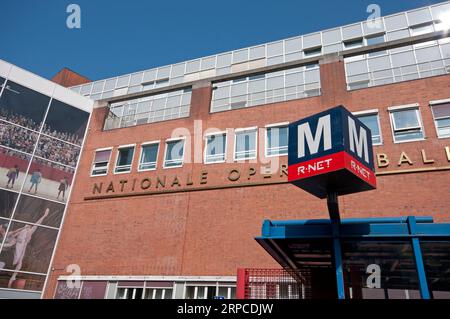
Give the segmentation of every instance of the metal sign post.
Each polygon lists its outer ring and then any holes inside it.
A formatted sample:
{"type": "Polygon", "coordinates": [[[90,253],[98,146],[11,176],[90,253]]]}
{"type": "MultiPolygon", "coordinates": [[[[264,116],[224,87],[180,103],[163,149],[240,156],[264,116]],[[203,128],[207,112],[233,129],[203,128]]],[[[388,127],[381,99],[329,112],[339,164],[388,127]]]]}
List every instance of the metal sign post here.
{"type": "Polygon", "coordinates": [[[375,189],[376,183],[371,134],[370,129],[342,106],[339,106],[293,123],[289,127],[288,181],[319,198],[327,198],[327,204],[330,217],[333,237],[333,249],[337,286],[337,294],[339,299],[345,299],[341,246],[340,241],[340,214],[337,196],[375,189]]]}

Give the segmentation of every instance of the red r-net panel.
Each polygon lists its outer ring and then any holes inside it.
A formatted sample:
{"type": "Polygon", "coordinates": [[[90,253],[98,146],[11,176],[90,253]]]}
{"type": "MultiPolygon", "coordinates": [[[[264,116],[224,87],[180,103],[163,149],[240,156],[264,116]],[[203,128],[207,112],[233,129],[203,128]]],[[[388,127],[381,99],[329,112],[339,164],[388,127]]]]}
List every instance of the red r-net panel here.
{"type": "Polygon", "coordinates": [[[238,298],[247,299],[311,299],[309,280],[310,275],[308,270],[296,271],[281,269],[238,269],[238,277],[237,288],[238,298]]]}

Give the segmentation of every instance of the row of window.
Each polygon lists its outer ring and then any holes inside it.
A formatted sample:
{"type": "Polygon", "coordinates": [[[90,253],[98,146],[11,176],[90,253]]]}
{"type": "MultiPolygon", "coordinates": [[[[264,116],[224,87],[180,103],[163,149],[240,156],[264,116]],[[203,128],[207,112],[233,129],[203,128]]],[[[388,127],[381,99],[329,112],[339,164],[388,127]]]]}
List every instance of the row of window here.
{"type": "MultiPolygon", "coordinates": [[[[423,124],[418,104],[407,105],[389,108],[390,118],[394,142],[398,143],[414,141],[424,139],[425,135],[424,134],[423,124]]],[[[430,103],[435,124],[437,135],[440,138],[445,138],[450,137],[450,101],[437,101],[430,103]]],[[[382,145],[382,138],[379,119],[378,110],[372,110],[370,111],[359,112],[355,114],[363,123],[371,129],[373,145],[382,145]]]]}
{"type": "MultiPolygon", "coordinates": [[[[236,299],[236,287],[232,286],[210,285],[186,285],[183,299],[236,299]]],[[[174,299],[174,290],[172,287],[168,288],[148,288],[122,287],[117,289],[116,295],[115,299],[174,299]]]]}
{"type": "MultiPolygon", "coordinates": [[[[396,143],[420,140],[424,138],[423,125],[418,104],[407,105],[389,108],[393,138],[396,143]]],[[[288,123],[281,123],[265,126],[265,157],[288,155],[288,123]]],[[[234,161],[257,159],[257,145],[258,127],[252,127],[243,129],[236,129],[234,136],[234,161]]],[[[226,162],[227,146],[227,132],[215,132],[205,137],[204,164],[226,162]]],[[[435,122],[438,138],[450,137],[450,101],[439,101],[430,103],[435,122]]],[[[184,137],[166,140],[163,168],[174,168],[183,166],[185,142],[184,137]]],[[[141,144],[138,171],[156,170],[157,160],[161,141],[153,141],[141,144]]],[[[382,138],[378,110],[354,113],[371,131],[373,145],[382,145],[382,138]]],[[[127,173],[131,171],[136,145],[131,145],[119,146],[114,173],[127,173]]],[[[112,148],[96,150],[91,174],[94,176],[106,175],[108,171],[112,148]]]]}
{"type": "MultiPolygon", "coordinates": [[[[240,129],[235,130],[235,139],[234,160],[238,161],[243,160],[256,159],[257,155],[257,126],[252,128],[240,129]]],[[[288,123],[277,124],[266,127],[266,157],[286,155],[288,150],[288,123]]],[[[208,164],[213,163],[224,163],[226,159],[227,132],[216,132],[205,136],[206,143],[204,157],[204,163],[208,164]]],[[[165,151],[163,167],[168,169],[183,166],[185,142],[184,138],[168,139],[165,144],[165,151]]],[[[157,165],[157,161],[160,145],[160,141],[153,141],[141,144],[140,156],[138,167],[138,171],[156,170],[157,165]]],[[[119,147],[114,172],[115,174],[131,172],[136,145],[125,145],[119,147]]],[[[106,175],[108,171],[112,152],[112,148],[98,149],[95,154],[91,175],[95,176],[106,175]]]]}

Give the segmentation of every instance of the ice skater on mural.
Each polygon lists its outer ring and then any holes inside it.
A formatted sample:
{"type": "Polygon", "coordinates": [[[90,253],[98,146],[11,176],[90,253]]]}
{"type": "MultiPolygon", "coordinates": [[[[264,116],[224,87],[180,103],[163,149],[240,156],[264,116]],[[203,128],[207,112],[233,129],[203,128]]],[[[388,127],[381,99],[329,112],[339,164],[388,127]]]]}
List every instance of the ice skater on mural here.
{"type": "MultiPolygon", "coordinates": [[[[43,216],[33,225],[26,225],[23,227],[13,231],[8,232],[4,244],[3,248],[10,249],[15,248],[14,253],[13,263],[12,263],[15,267],[15,271],[11,277],[8,284],[8,288],[11,288],[13,283],[16,279],[17,274],[21,270],[23,261],[27,247],[31,240],[33,235],[37,229],[37,225],[41,225],[43,221],[49,214],[49,210],[48,207],[45,211],[43,216]]],[[[0,224],[0,234],[3,237],[6,232],[0,224]]],[[[0,269],[4,268],[5,262],[0,261],[0,269]]]]}

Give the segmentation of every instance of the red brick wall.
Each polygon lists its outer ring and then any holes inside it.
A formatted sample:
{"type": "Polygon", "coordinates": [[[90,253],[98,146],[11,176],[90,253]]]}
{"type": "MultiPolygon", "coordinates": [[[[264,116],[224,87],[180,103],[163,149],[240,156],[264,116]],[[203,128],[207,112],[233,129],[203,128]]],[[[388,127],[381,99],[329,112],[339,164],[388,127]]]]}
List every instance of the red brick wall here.
{"type": "Polygon", "coordinates": [[[68,87],[74,86],[91,82],[89,79],[70,70],[71,69],[64,68],[56,74],[51,80],[51,81],[61,85],[61,86],[68,87]]]}
{"type": "MultiPolygon", "coordinates": [[[[296,120],[340,104],[354,111],[378,108],[384,144],[375,148],[375,153],[387,153],[392,163],[388,168],[376,169],[380,172],[407,169],[409,164],[397,165],[400,154],[404,150],[414,162],[413,168],[449,166],[443,147],[450,145],[449,139],[437,139],[429,103],[430,100],[450,98],[450,76],[442,76],[348,92],[346,88],[343,61],[321,65],[322,96],[213,114],[209,113],[211,94],[210,87],[194,88],[192,96],[191,117],[117,130],[102,132],[105,109],[95,109],[83,153],[59,244],[53,264],[53,268],[45,296],[52,297],[57,277],[65,273],[63,269],[73,263],[81,266],[82,275],[235,275],[237,267],[276,267],[275,261],[255,242],[254,237],[260,235],[263,220],[302,219],[328,218],[326,203],[289,184],[248,187],[88,201],[83,198],[92,195],[92,183],[115,181],[117,186],[119,180],[159,175],[178,176],[191,173],[196,177],[202,169],[208,171],[208,186],[219,185],[224,181],[223,173],[235,167],[244,171],[259,165],[231,163],[207,165],[199,164],[185,164],[182,168],[162,170],[164,140],[170,137],[173,129],[183,126],[193,132],[194,120],[202,120],[203,129],[213,127],[221,129],[257,126],[263,128],[266,124],[296,120]],[[387,107],[392,106],[419,102],[427,139],[422,142],[393,144],[387,107]],[[140,142],[161,140],[157,172],[136,173],[139,151],[135,155],[132,174],[113,175],[112,170],[115,162],[117,146],[140,142]],[[90,178],[90,169],[95,149],[115,146],[108,176],[90,178]],[[436,159],[434,164],[422,164],[420,149],[426,149],[428,157],[436,159]]],[[[378,177],[378,190],[341,197],[340,202],[343,218],[412,215],[432,215],[436,221],[450,221],[449,171],[389,175],[378,177]]],[[[264,181],[259,174],[250,178],[243,177],[242,182],[264,181]]],[[[275,175],[270,180],[286,180],[285,176],[275,175]]],[[[228,155],[232,156],[232,147],[228,147],[228,155]]],[[[287,158],[282,157],[281,162],[286,164],[287,158]]]]}

